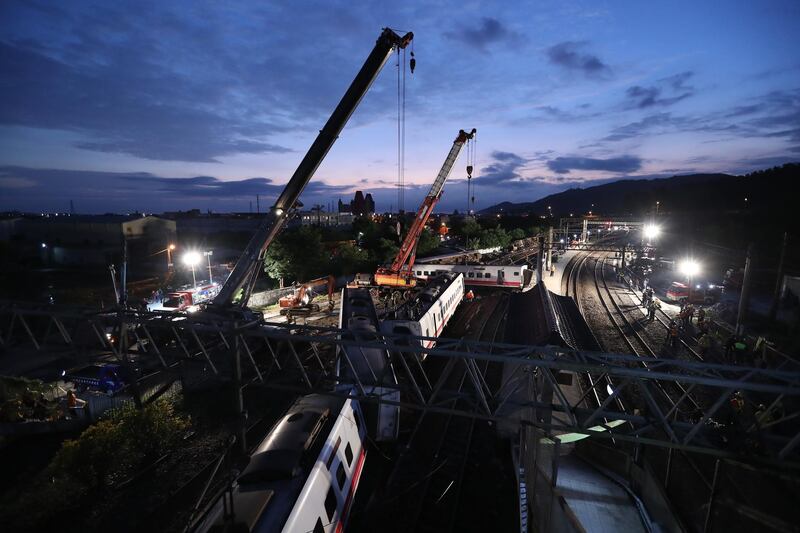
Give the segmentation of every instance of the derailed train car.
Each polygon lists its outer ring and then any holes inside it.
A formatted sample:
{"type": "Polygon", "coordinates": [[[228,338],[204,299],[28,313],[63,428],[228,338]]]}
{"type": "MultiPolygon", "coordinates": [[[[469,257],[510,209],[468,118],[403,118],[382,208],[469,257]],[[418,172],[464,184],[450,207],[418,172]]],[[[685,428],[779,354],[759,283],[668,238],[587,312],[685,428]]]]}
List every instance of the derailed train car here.
{"type": "Polygon", "coordinates": [[[438,337],[455,312],[458,306],[463,299],[465,290],[464,277],[461,273],[445,272],[429,280],[425,288],[419,295],[417,307],[411,310],[412,316],[407,319],[384,320],[381,326],[382,331],[387,334],[410,335],[421,337],[432,337],[432,339],[422,341],[422,347],[431,348],[436,343],[434,338],[438,337]]]}

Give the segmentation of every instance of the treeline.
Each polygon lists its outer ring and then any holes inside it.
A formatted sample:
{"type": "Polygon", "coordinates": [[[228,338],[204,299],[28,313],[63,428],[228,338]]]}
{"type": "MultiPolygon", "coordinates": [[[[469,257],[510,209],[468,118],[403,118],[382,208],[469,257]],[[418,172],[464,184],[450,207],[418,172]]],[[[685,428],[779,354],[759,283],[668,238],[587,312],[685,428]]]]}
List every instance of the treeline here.
{"type": "MultiPolygon", "coordinates": [[[[378,223],[366,218],[356,220],[348,230],[307,226],[292,228],[282,233],[270,247],[265,258],[265,271],[272,286],[277,286],[281,279],[286,283],[306,281],[330,274],[336,276],[361,272],[373,272],[379,265],[389,263],[397,253],[400,242],[395,225],[388,223],[378,223]]],[[[428,253],[440,245],[439,238],[427,227],[423,232],[418,245],[418,255],[428,253]]]]}
{"type": "Polygon", "coordinates": [[[534,235],[541,230],[537,225],[531,225],[524,229],[525,219],[521,217],[514,217],[502,219],[487,217],[479,220],[471,217],[467,218],[454,219],[451,228],[451,233],[464,239],[467,249],[477,249],[509,246],[512,241],[523,239],[534,235]]]}
{"type": "MultiPolygon", "coordinates": [[[[295,281],[302,282],[331,274],[335,276],[360,272],[374,272],[378,266],[390,263],[396,255],[401,242],[413,220],[412,213],[400,222],[400,236],[397,229],[398,220],[394,218],[381,222],[366,218],[359,218],[349,228],[336,228],[304,226],[287,229],[272,244],[268,250],[265,260],[266,283],[268,287],[277,287],[281,279],[287,284],[295,281]]],[[[541,229],[536,225],[531,225],[529,219],[521,217],[509,217],[502,219],[492,217],[476,218],[452,216],[448,220],[450,237],[456,239],[459,244],[471,248],[507,247],[513,241],[536,234],[541,229]]],[[[421,236],[417,248],[417,257],[423,257],[433,252],[441,245],[440,238],[430,227],[426,227],[421,236]]],[[[432,226],[437,227],[442,222],[435,222],[432,226]]]]}

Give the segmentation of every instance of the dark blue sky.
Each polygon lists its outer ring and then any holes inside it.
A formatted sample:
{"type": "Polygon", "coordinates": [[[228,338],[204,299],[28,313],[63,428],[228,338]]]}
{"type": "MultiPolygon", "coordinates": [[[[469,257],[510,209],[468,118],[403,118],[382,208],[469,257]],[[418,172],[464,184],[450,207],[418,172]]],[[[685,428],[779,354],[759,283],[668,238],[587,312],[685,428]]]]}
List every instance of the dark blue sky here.
{"type": "MultiPolygon", "coordinates": [[[[65,211],[73,199],[79,212],[156,211],[193,208],[246,211],[257,193],[267,206],[288,178],[367,55],[383,25],[415,33],[416,73],[407,79],[406,208],[414,209],[434,178],[459,128],[479,129],[475,183],[478,209],[502,201],[530,201],[565,188],[630,177],[653,177],[696,172],[744,172],[800,159],[800,5],[795,1],[733,2],[512,2],[282,2],[121,2],[3,1],[0,12],[0,210],[65,211]]],[[[372,192],[382,210],[396,203],[396,153],[397,71],[391,59],[303,195],[305,205],[350,197],[356,188],[372,192]]],[[[466,201],[462,158],[440,202],[442,210],[464,209],[466,201]]]]}

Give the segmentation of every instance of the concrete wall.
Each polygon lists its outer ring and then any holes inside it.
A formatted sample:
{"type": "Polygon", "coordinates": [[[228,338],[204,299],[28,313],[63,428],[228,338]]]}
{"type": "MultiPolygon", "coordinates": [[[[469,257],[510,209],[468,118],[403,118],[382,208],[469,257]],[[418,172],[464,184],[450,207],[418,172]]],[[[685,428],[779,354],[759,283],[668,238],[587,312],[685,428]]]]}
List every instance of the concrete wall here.
{"type": "Polygon", "coordinates": [[[651,521],[657,526],[659,531],[673,533],[681,533],[686,529],[677,517],[677,513],[671,504],[661,484],[646,465],[642,466],[636,464],[628,453],[608,447],[597,442],[587,440],[579,443],[577,447],[577,453],[591,462],[601,466],[609,471],[619,478],[626,481],[630,490],[641,500],[651,521]]]}
{"type": "Polygon", "coordinates": [[[287,287],[282,289],[276,289],[258,292],[252,294],[248,303],[248,307],[263,307],[275,304],[281,297],[293,294],[295,289],[292,287],[287,287]]]}

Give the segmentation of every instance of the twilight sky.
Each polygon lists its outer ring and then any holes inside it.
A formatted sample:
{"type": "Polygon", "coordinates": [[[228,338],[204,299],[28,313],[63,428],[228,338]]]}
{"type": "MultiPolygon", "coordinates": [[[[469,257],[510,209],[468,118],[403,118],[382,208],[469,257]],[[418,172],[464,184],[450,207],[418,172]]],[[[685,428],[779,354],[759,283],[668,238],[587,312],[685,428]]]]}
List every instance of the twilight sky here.
{"type": "MultiPolygon", "coordinates": [[[[800,3],[792,0],[706,2],[574,1],[500,2],[478,1],[395,2],[323,1],[75,1],[5,0],[0,3],[0,210],[67,211],[72,199],[78,212],[156,211],[196,208],[217,211],[247,211],[260,193],[262,210],[276,197],[357,72],[384,26],[415,33],[416,73],[406,77],[406,208],[414,211],[439,169],[459,128],[477,128],[476,205],[480,209],[501,201],[531,201],[560,190],[631,177],[656,177],[698,172],[745,172],[800,159],[800,3]]],[[[397,67],[391,58],[304,193],[304,205],[350,198],[356,189],[372,192],[381,211],[397,206],[397,67]]],[[[463,154],[443,194],[440,211],[466,208],[463,154]]]]}

